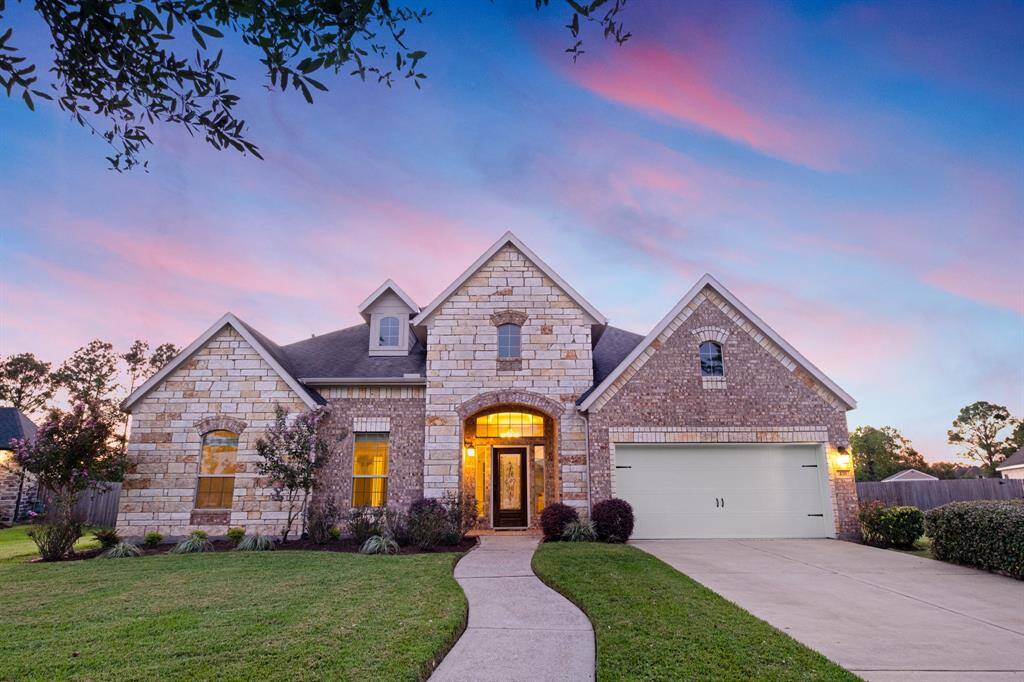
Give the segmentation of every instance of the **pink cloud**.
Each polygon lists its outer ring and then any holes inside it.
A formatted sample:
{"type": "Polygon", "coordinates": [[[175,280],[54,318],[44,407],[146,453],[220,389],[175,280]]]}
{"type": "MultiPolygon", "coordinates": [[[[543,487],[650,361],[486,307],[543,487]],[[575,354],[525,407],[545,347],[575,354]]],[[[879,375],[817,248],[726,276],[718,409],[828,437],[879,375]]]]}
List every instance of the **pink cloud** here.
{"type": "Polygon", "coordinates": [[[924,281],[948,293],[988,305],[1009,310],[1024,315],[1024,286],[1021,282],[1019,267],[1000,269],[993,267],[986,268],[965,262],[957,262],[924,274],[924,281]]]}

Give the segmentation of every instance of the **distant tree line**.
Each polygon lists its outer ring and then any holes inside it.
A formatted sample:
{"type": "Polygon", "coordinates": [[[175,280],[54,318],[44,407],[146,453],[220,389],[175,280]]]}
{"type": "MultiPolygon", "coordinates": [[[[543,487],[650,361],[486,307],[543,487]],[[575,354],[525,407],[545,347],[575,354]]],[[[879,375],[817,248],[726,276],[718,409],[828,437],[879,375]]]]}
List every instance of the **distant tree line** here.
{"type": "Polygon", "coordinates": [[[977,401],[961,409],[947,433],[948,443],[962,446],[961,456],[978,464],[972,465],[945,461],[928,462],[896,428],[889,426],[880,427],[860,426],[850,435],[850,443],[857,481],[879,481],[905,469],[917,469],[943,479],[990,477],[996,475],[995,467],[1006,458],[1024,446],[1024,421],[1014,418],[1006,407],[983,401],[977,401]]]}

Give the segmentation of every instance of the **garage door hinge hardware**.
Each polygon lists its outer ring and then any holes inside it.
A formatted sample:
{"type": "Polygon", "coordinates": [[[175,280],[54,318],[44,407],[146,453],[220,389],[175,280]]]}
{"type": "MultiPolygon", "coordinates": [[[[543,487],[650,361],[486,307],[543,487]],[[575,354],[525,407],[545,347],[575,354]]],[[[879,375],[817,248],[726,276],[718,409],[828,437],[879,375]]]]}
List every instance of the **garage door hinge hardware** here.
{"type": "Polygon", "coordinates": [[[802,466],[802,468],[816,468],[819,466],[816,464],[805,464],[800,466],[802,466]]]}
{"type": "Polygon", "coordinates": [[[823,517],[823,514],[819,513],[815,514],[807,514],[807,516],[812,517],[823,517]]]}
{"type": "Polygon", "coordinates": [[[630,465],[616,465],[616,469],[630,469],[633,467],[630,465]]]}

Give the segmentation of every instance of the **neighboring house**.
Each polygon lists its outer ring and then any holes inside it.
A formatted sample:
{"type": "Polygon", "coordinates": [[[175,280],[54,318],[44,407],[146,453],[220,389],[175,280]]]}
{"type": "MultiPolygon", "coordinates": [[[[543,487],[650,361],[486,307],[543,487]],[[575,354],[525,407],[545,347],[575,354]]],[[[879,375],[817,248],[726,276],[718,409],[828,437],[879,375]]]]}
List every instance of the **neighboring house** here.
{"type": "Polygon", "coordinates": [[[881,480],[881,482],[912,481],[932,481],[939,480],[939,478],[925,472],[915,469],[905,469],[886,478],[881,480]]]}
{"type": "Polygon", "coordinates": [[[514,235],[508,232],[424,308],[388,279],[357,308],[365,323],[280,346],[229,312],[123,402],[133,418],[128,452],[133,464],[124,482],[117,527],[131,537],[152,530],[176,537],[198,528],[220,535],[231,525],[277,534],[285,513],[256,472],[255,442],[272,421],[276,403],[293,412],[328,404],[332,411],[327,427],[335,453],[318,481],[314,504],[331,497],[343,510],[355,506],[406,506],[420,497],[440,498],[460,491],[474,495],[483,528],[533,527],[545,505],[561,501],[587,514],[592,504],[616,495],[635,506],[637,537],[845,537],[857,534],[857,499],[845,415],[856,402],[709,275],[704,275],[646,337],[617,328],[514,235]]]}
{"type": "Polygon", "coordinates": [[[35,502],[37,485],[35,476],[25,471],[13,463],[13,447],[12,440],[35,439],[36,425],[18,410],[12,407],[0,407],[0,525],[7,525],[23,518],[35,502]]]}
{"type": "Polygon", "coordinates": [[[1011,479],[1024,479],[1024,446],[996,466],[996,471],[1002,478],[1011,479]]]}

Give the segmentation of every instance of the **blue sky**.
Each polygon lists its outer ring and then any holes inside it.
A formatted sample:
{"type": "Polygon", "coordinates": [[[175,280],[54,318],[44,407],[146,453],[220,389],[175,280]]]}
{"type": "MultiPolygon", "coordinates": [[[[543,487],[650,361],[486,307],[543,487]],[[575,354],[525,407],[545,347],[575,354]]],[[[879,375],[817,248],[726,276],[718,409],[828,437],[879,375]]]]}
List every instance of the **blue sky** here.
{"type": "MultiPolygon", "coordinates": [[[[530,2],[435,3],[433,15],[409,32],[410,43],[427,51],[423,91],[402,83],[388,89],[339,75],[311,107],[299,95],[264,91],[255,54],[227,39],[226,70],[239,77],[245,117],[266,161],[215,151],[177,129],[155,127],[149,174],[107,172],[104,145],[50,106],[31,113],[17,100],[0,100],[0,221],[4,257],[0,353],[31,351],[54,363],[96,336],[125,346],[135,337],[186,344],[228,309],[282,343],[359,322],[355,305],[390,276],[422,304],[428,302],[505,230],[512,229],[617,325],[645,334],[704,272],[711,272],[860,402],[849,424],[896,425],[930,459],[949,458],[944,432],[960,407],[979,398],[1002,403],[1024,417],[1024,168],[1024,3],[631,3],[623,17],[635,37],[621,48],[588,34],[587,53],[573,65],[562,52],[569,40],[560,3],[537,13],[530,2]]],[[[31,8],[20,3],[7,10],[17,38],[30,55],[46,54],[31,8]]]]}

